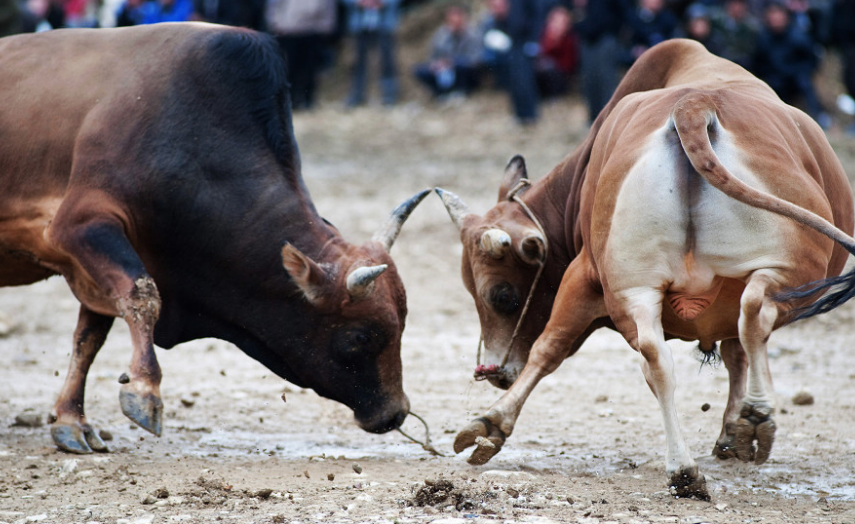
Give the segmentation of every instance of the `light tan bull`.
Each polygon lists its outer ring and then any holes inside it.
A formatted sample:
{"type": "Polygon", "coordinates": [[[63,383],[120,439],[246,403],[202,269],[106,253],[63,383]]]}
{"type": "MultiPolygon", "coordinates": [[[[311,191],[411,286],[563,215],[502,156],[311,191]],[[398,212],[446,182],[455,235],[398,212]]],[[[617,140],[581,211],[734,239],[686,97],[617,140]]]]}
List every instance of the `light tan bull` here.
{"type": "MultiPolygon", "coordinates": [[[[699,43],[675,39],[649,50],[641,67],[632,69],[589,137],[590,157],[585,166],[573,166],[583,176],[578,194],[578,214],[565,218],[581,235],[576,255],[563,275],[548,322],[532,347],[523,371],[503,397],[458,435],[454,448],[458,453],[480,440],[469,462],[484,463],[497,453],[512,431],[525,401],[538,382],[575,351],[594,326],[612,324],[643,357],[644,376],[660,405],[667,436],[666,472],[677,495],[709,499],[705,483],[681,435],[676,411],[673,363],[666,337],[698,340],[702,349],[711,350],[719,340],[731,375],[731,410],[736,421],[735,442],[737,456],[761,464],[769,457],[775,432],[773,389],[765,345],[771,332],[801,314],[805,317],[838,306],[853,295],[853,274],[825,281],[841,273],[848,251],[853,251],[853,202],[846,175],[819,126],[802,112],[783,103],[768,86],[738,66],[709,54],[699,43]],[[836,283],[844,288],[812,304],[819,291],[836,283]],[[626,85],[646,83],[659,86],[628,93],[626,85]],[[652,69],[661,76],[638,80],[652,69]],[[804,293],[781,293],[808,285],[804,293]]],[[[464,243],[477,240],[459,215],[464,243]]]]}

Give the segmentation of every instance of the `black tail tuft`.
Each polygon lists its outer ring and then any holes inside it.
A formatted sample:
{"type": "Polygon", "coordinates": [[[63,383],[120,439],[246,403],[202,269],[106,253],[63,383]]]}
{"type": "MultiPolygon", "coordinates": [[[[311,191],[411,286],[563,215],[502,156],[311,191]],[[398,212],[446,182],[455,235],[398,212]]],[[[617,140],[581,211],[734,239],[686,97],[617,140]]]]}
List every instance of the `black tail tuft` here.
{"type": "Polygon", "coordinates": [[[790,321],[792,322],[828,312],[843,304],[855,296],[855,269],[842,275],[809,283],[794,289],[780,292],[773,297],[776,301],[786,303],[808,299],[824,292],[825,294],[812,303],[793,310],[794,317],[790,321]]]}
{"type": "Polygon", "coordinates": [[[705,365],[707,365],[714,369],[720,365],[721,361],[721,356],[719,350],[718,345],[714,343],[711,349],[705,349],[699,344],[696,348],[696,357],[700,363],[700,367],[699,371],[702,370],[705,365]]]}

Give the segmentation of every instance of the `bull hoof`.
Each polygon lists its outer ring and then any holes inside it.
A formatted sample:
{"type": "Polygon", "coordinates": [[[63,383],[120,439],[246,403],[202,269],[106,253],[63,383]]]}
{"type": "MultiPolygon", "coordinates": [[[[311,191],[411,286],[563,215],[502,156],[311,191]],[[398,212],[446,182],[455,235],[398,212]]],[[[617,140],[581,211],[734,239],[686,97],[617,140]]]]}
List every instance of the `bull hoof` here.
{"type": "Polygon", "coordinates": [[[709,502],[711,499],[706,487],[705,477],[699,473],[697,466],[689,468],[682,468],[670,476],[669,486],[673,495],[679,498],[691,498],[703,501],[709,502]]]}
{"type": "Polygon", "coordinates": [[[482,465],[486,463],[500,451],[506,439],[505,434],[489,420],[483,417],[475,420],[458,433],[453,446],[455,453],[459,453],[473,445],[476,445],[476,449],[472,453],[467,461],[470,465],[482,465]]]}
{"type": "Polygon", "coordinates": [[[742,408],[740,418],[737,422],[736,437],[736,451],[737,457],[746,462],[752,460],[758,465],[765,463],[769,458],[774,440],[776,426],[772,418],[773,409],[767,405],[757,405],[745,404],[742,408]],[[755,440],[757,444],[756,449],[754,444],[755,440]]]}
{"type": "Polygon", "coordinates": [[[68,452],[80,454],[90,454],[94,451],[101,452],[108,452],[109,449],[94,429],[88,424],[66,424],[57,422],[52,425],[51,430],[51,435],[54,442],[60,449],[68,452]]]}
{"type": "Polygon", "coordinates": [[[719,438],[716,442],[713,451],[713,455],[720,459],[725,460],[733,458],[737,458],[736,447],[736,423],[730,422],[725,425],[725,435],[719,438]]]}
{"type": "Polygon", "coordinates": [[[153,393],[138,393],[133,387],[133,382],[122,386],[119,398],[122,411],[127,417],[144,429],[157,436],[161,435],[162,428],[163,404],[159,396],[153,393]]]}

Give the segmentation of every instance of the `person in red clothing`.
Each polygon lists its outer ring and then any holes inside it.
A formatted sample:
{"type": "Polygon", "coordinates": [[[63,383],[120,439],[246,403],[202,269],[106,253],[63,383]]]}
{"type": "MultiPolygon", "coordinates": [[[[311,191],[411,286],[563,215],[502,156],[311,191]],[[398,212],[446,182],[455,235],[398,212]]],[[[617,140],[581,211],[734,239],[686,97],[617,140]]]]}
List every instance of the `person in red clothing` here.
{"type": "Polygon", "coordinates": [[[573,21],[571,11],[558,5],[549,12],[539,44],[540,49],[535,65],[535,73],[540,94],[545,98],[566,94],[570,89],[571,81],[577,69],[579,53],[577,36],[573,30],[573,21]]]}

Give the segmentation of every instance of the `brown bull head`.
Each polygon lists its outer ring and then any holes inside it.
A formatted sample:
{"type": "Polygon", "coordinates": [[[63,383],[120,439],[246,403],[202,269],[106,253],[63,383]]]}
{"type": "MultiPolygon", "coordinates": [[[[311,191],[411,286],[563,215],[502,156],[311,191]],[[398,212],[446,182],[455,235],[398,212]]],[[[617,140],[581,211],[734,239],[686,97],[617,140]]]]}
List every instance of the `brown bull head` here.
{"type": "Polygon", "coordinates": [[[291,370],[299,375],[289,379],[305,387],[309,386],[321,395],[341,402],[351,407],[360,426],[367,431],[382,432],[399,427],[409,411],[409,402],[402,388],[400,342],[406,315],[406,295],[394,264],[388,253],[409,214],[430,190],[424,190],[400,205],[369,242],[357,247],[337,238],[323,249],[323,260],[314,261],[291,244],[286,244],[282,249],[283,266],[305,299],[322,319],[325,329],[313,333],[305,351],[300,358],[304,361],[291,370]]]}
{"type": "Polygon", "coordinates": [[[526,188],[527,178],[525,163],[521,156],[516,156],[508,163],[500,189],[498,203],[483,216],[472,213],[464,202],[454,193],[436,188],[453,222],[458,227],[463,245],[462,274],[464,284],[474,299],[481,326],[484,352],[476,370],[476,379],[486,378],[496,387],[507,389],[513,383],[526,363],[531,346],[546,324],[557,287],[557,282],[551,282],[548,271],[532,290],[540,266],[547,263],[546,241],[537,224],[515,198],[522,198],[521,188],[526,188]],[[529,308],[523,316],[526,301],[530,301],[529,308]]]}

